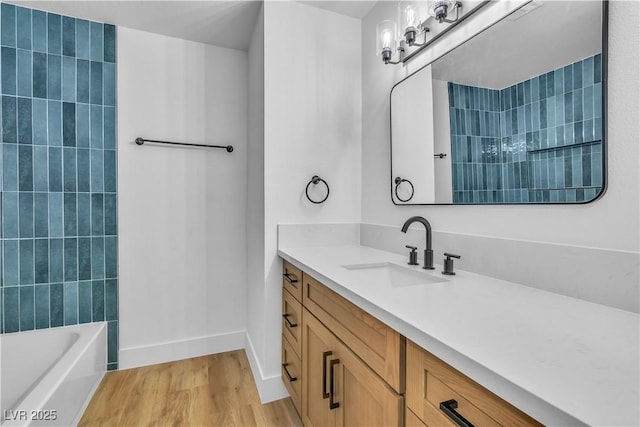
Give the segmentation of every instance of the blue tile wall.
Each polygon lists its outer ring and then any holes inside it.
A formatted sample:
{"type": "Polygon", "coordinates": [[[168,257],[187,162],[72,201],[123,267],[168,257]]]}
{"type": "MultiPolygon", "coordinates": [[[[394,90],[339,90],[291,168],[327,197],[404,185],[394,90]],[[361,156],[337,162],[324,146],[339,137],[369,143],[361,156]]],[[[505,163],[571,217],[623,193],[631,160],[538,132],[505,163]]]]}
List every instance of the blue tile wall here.
{"type": "Polygon", "coordinates": [[[451,131],[453,194],[454,203],[511,203],[582,202],[592,200],[602,190],[602,103],[601,54],[594,56],[499,90],[448,83],[451,131]]]}
{"type": "Polygon", "coordinates": [[[108,368],[117,369],[118,318],[116,152],[116,35],[114,26],[1,3],[0,12],[0,88],[1,92],[0,199],[0,332],[7,333],[100,321],[108,321],[108,368]]]}

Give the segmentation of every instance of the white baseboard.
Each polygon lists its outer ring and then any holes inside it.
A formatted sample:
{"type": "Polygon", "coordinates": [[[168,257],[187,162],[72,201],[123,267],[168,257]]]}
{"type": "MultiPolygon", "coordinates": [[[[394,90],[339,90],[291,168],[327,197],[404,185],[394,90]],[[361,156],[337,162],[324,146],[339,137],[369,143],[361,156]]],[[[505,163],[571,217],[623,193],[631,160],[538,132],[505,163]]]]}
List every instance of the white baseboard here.
{"type": "Polygon", "coordinates": [[[262,404],[288,397],[289,394],[285,387],[280,374],[273,376],[265,377],[264,375],[253,345],[250,337],[247,332],[245,335],[245,350],[253,375],[262,404]]]}
{"type": "Polygon", "coordinates": [[[245,331],[235,331],[230,333],[215,335],[197,337],[181,340],[136,347],[124,348],[120,349],[119,354],[119,369],[125,369],[151,365],[206,355],[241,349],[245,348],[245,331]]]}

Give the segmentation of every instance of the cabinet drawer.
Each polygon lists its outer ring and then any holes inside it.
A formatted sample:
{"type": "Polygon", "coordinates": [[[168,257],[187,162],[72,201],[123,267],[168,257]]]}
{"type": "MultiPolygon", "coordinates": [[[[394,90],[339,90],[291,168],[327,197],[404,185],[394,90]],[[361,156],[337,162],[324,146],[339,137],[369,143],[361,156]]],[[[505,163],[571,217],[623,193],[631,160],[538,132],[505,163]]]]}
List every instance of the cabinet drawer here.
{"type": "Polygon", "coordinates": [[[290,395],[294,405],[299,415],[301,414],[302,394],[302,365],[301,360],[298,354],[296,354],[288,340],[284,335],[282,338],[282,379],[290,395]]]}
{"type": "Polygon", "coordinates": [[[404,378],[405,342],[404,337],[375,318],[346,300],[307,274],[303,278],[303,300],[304,306],[332,331],[338,338],[349,345],[350,349],[381,377],[398,393],[403,394],[405,389],[404,378]]]}
{"type": "Polygon", "coordinates": [[[289,341],[293,349],[299,357],[301,357],[302,341],[302,305],[287,291],[283,289],[282,312],[282,328],[283,334],[289,341]]]}
{"type": "Polygon", "coordinates": [[[427,427],[412,411],[407,408],[405,412],[405,427],[427,427]]]}
{"type": "Polygon", "coordinates": [[[283,260],[283,276],[282,280],[283,284],[283,288],[290,292],[293,297],[300,302],[302,302],[302,271],[287,261],[283,260]]]}
{"type": "Polygon", "coordinates": [[[455,404],[449,406],[474,425],[489,426],[511,425],[526,426],[541,426],[536,421],[470,379],[412,342],[407,342],[407,390],[406,395],[407,407],[417,415],[427,426],[457,426],[441,407],[441,403],[445,403],[454,400],[455,404]]]}

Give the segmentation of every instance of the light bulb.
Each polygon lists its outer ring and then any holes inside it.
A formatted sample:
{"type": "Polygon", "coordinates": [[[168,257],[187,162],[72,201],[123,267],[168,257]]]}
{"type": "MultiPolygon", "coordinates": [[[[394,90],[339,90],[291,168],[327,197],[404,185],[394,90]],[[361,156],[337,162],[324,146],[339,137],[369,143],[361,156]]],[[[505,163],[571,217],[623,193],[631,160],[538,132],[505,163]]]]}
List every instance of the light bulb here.
{"type": "Polygon", "coordinates": [[[397,26],[395,22],[390,20],[384,20],[378,24],[376,32],[377,34],[376,55],[382,56],[386,63],[390,60],[391,56],[397,49],[397,26]]]}

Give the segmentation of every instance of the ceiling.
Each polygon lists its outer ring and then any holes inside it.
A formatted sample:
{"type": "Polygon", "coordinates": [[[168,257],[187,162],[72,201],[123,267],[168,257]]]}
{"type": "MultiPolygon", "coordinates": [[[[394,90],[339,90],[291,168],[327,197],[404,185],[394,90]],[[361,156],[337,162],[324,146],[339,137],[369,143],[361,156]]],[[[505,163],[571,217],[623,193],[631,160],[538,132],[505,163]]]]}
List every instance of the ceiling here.
{"type": "Polygon", "coordinates": [[[436,61],[432,66],[433,78],[473,86],[497,89],[501,89],[601,52],[601,1],[580,1],[536,0],[526,7],[538,6],[528,13],[517,12],[465,43],[436,61]]]}
{"type": "MultiPolygon", "coordinates": [[[[252,33],[262,2],[242,0],[228,1],[209,0],[194,1],[118,0],[114,1],[96,0],[81,1],[53,0],[11,0],[7,2],[28,7],[96,21],[105,22],[125,27],[233,49],[248,50],[252,33]]],[[[300,1],[303,3],[360,19],[368,13],[375,4],[375,1],[300,1]]]]}

